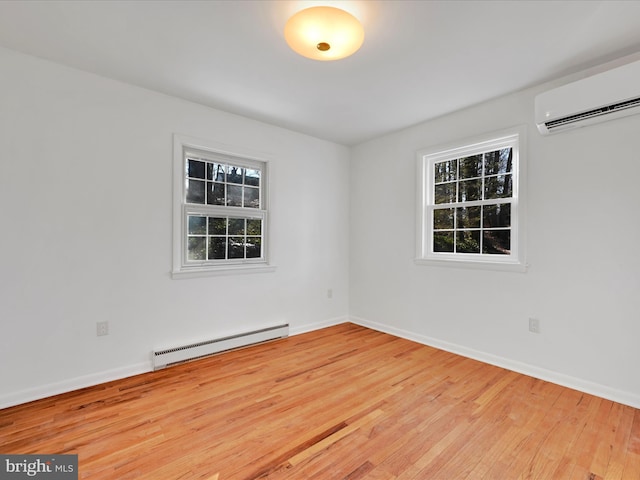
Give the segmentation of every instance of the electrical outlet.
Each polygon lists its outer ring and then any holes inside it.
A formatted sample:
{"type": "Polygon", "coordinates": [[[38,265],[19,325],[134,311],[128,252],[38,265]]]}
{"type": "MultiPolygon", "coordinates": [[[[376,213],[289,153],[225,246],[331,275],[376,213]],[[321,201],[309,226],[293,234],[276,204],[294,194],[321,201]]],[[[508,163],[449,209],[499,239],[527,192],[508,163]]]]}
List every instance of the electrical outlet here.
{"type": "Polygon", "coordinates": [[[97,322],[97,336],[104,336],[109,334],[109,326],[108,321],[103,321],[101,322],[97,322]]]}
{"type": "Polygon", "coordinates": [[[534,318],[529,318],[529,332],[539,334],[540,332],[540,324],[538,319],[534,318]]]}

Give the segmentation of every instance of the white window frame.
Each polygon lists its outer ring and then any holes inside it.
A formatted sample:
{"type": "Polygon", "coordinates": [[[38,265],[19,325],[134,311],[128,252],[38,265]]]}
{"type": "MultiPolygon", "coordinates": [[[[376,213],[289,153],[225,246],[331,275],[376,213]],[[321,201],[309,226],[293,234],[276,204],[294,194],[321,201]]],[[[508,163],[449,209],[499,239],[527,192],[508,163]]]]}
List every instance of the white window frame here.
{"type": "MultiPolygon", "coordinates": [[[[525,245],[526,149],[525,126],[518,126],[449,144],[423,149],[417,152],[418,169],[417,178],[417,230],[415,263],[419,265],[461,267],[525,272],[527,268],[525,257],[525,245]],[[474,253],[433,252],[433,211],[436,206],[434,198],[435,185],[434,178],[434,164],[440,162],[492,151],[508,147],[513,148],[512,172],[513,177],[513,194],[507,203],[511,203],[511,237],[510,254],[506,255],[474,253]]],[[[476,204],[493,204],[494,200],[483,200],[469,203],[476,204]]],[[[468,204],[455,202],[447,205],[455,206],[468,204]]],[[[501,203],[506,199],[498,199],[501,203]]]]}
{"type": "Polygon", "coordinates": [[[247,273],[275,272],[275,266],[269,264],[268,217],[269,158],[262,155],[257,155],[246,149],[226,146],[203,140],[176,134],[173,139],[173,257],[172,279],[247,273]],[[262,258],[253,258],[197,261],[187,259],[188,233],[188,215],[200,215],[224,217],[253,218],[262,220],[262,258]],[[260,208],[253,208],[200,204],[191,204],[186,202],[186,162],[189,155],[208,161],[248,168],[261,168],[260,186],[260,208]]]}

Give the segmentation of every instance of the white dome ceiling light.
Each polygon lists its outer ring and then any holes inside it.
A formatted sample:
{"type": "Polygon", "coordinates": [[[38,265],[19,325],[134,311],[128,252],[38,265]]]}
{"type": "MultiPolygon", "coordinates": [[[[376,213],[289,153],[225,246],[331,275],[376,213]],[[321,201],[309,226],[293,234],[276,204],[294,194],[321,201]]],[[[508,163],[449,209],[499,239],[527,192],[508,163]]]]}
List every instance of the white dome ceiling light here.
{"type": "Polygon", "coordinates": [[[292,16],[287,22],[284,32],[285,38],[289,46],[297,53],[308,58],[321,61],[328,61],[341,59],[350,56],[360,48],[364,40],[364,29],[358,20],[348,12],[334,7],[318,6],[302,10],[292,16]]]}

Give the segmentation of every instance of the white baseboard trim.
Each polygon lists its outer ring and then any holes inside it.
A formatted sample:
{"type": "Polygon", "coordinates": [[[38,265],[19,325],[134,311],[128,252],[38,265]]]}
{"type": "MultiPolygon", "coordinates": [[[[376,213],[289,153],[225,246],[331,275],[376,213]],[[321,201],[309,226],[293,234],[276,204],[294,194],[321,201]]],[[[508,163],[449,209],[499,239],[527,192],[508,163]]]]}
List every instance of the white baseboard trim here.
{"type": "Polygon", "coordinates": [[[112,381],[153,371],[151,361],[125,367],[105,371],[74,378],[58,382],[7,394],[0,395],[0,409],[6,408],[29,402],[80,389],[93,386],[112,381]]]}
{"type": "Polygon", "coordinates": [[[312,323],[294,327],[290,327],[290,331],[289,332],[290,336],[298,335],[309,332],[349,322],[349,316],[343,316],[326,320],[319,322],[312,323]]]}
{"type": "MultiPolygon", "coordinates": [[[[2,409],[37,400],[112,381],[126,378],[132,376],[153,371],[152,361],[129,366],[87,375],[37,387],[0,395],[0,409],[2,409]]],[[[318,322],[292,327],[289,332],[290,336],[296,335],[348,322],[350,318],[343,316],[318,322]]]]}
{"type": "Polygon", "coordinates": [[[636,408],[640,408],[640,396],[630,392],[616,389],[575,377],[535,366],[444,341],[412,332],[371,321],[361,318],[352,316],[348,319],[352,323],[413,341],[439,349],[503,368],[596,396],[636,408]]]}
{"type": "MultiPolygon", "coordinates": [[[[355,317],[344,316],[291,328],[290,336],[297,335],[348,322],[406,339],[476,360],[557,384],[636,408],[640,408],[640,396],[632,393],[612,388],[581,379],[502,357],[497,356],[405,330],[355,317]]],[[[88,375],[7,394],[0,395],[0,409],[6,408],[52,396],[152,371],[152,365],[150,361],[129,366],[88,375]]]]}

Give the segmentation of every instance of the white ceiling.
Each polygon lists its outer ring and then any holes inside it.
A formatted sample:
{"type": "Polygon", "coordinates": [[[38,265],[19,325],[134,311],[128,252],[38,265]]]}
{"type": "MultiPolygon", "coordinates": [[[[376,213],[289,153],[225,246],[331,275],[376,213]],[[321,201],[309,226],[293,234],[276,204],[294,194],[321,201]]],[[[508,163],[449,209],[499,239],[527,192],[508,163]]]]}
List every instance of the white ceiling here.
{"type": "Polygon", "coordinates": [[[347,145],[351,145],[495,97],[640,51],[640,1],[405,1],[401,0],[331,1],[273,1],[269,0],[201,1],[0,1],[0,45],[70,66],[347,145]],[[361,20],[365,29],[365,43],[353,57],[333,62],[318,62],[301,57],[290,50],[283,39],[284,22],[299,9],[319,4],[334,5],[349,11],[361,20]]]}

